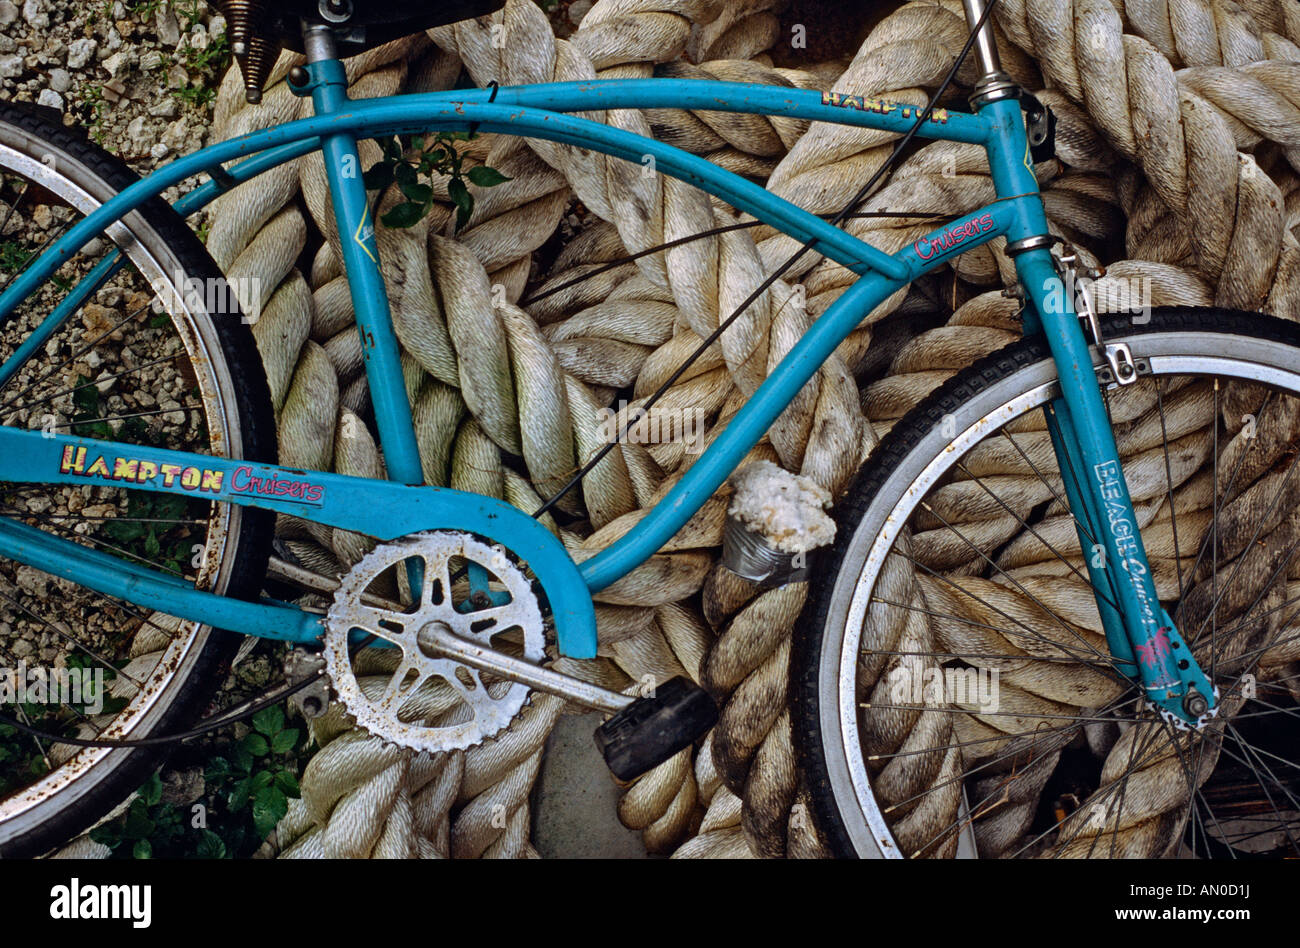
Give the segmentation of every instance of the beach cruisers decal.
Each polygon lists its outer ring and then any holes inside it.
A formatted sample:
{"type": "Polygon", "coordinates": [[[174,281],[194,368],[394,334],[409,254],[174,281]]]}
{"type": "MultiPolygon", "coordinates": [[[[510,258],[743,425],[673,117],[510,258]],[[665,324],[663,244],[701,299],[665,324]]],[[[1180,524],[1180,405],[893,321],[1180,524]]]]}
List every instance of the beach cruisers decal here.
{"type": "Polygon", "coordinates": [[[236,494],[259,494],[302,503],[319,504],[323,501],[324,487],[301,480],[258,475],[252,466],[236,467],[228,483],[222,470],[153,462],[135,458],[105,455],[97,455],[90,459],[87,447],[68,445],[63,450],[59,473],[143,486],[161,477],[161,486],[202,494],[219,494],[224,488],[236,494]]]}
{"type": "Polygon", "coordinates": [[[914,244],[915,251],[922,260],[928,260],[951,250],[970,238],[985,233],[993,228],[994,222],[991,213],[985,213],[980,216],[951,226],[941,231],[935,236],[919,238],[914,244]]]}

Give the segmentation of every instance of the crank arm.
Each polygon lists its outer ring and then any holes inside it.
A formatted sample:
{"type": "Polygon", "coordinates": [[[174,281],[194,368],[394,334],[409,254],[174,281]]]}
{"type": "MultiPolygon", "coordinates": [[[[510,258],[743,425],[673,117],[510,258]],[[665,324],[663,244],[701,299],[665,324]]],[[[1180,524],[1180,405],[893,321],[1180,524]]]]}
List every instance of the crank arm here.
{"type": "MultiPolygon", "coordinates": [[[[420,631],[421,646],[439,654],[477,669],[606,713],[616,713],[633,702],[636,697],[621,694],[504,654],[456,636],[444,627],[438,629],[432,624],[420,631]]],[[[268,566],[268,576],[324,594],[331,594],[341,585],[337,579],[321,574],[273,556],[268,566]]],[[[362,594],[367,604],[400,612],[403,606],[377,596],[362,594]]]]}
{"type": "Polygon", "coordinates": [[[596,744],[610,770],[621,780],[631,780],[693,744],[717,722],[718,710],[705,691],[685,677],[672,678],[658,686],[654,694],[638,698],[621,694],[495,651],[455,635],[443,622],[432,622],[420,629],[417,640],[422,651],[442,656],[613,715],[594,732],[596,744]]]}
{"type": "Polygon", "coordinates": [[[442,623],[430,623],[420,630],[418,638],[421,649],[431,654],[441,655],[474,668],[574,702],[605,713],[616,713],[634,702],[635,696],[625,695],[499,652],[455,635],[442,623]]]}

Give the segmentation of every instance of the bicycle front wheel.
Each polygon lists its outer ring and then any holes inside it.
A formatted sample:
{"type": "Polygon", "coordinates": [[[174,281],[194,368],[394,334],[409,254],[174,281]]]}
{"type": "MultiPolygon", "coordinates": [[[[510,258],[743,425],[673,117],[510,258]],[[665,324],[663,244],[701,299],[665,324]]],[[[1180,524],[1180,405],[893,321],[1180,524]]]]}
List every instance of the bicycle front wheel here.
{"type": "MultiPolygon", "coordinates": [[[[69,260],[0,327],[0,366],[19,367],[0,382],[0,424],[226,457],[274,461],[275,433],[268,390],[251,332],[218,269],[177,214],[155,199],[114,226],[69,260]],[[46,319],[115,251],[123,265],[59,325],[46,319]]],[[[15,563],[0,560],[0,664],[7,680],[0,715],[57,735],[129,740],[182,729],[201,710],[219,681],[234,638],[198,623],[149,612],[15,563]]],[[[125,490],[95,472],[89,457],[85,485],[0,483],[0,515],[225,595],[250,596],[259,591],[269,550],[271,519],[267,513],[185,497],[125,490]]],[[[10,104],[0,103],[0,288],[71,226],[137,179],[122,164],[72,131],[10,104]]],[[[141,749],[73,748],[0,724],[0,855],[36,854],[67,840],[138,786],[157,757],[141,749]]]]}
{"type": "Polygon", "coordinates": [[[801,620],[791,672],[797,724],[820,821],[838,855],[867,857],[1283,857],[1300,855],[1300,478],[1300,326],[1255,313],[1168,308],[1140,326],[1116,317],[1105,326],[1106,340],[1128,342],[1140,370],[1137,382],[1103,390],[1160,598],[1220,693],[1219,716],[1199,732],[1176,730],[1145,706],[1138,688],[1116,669],[1108,650],[1088,568],[1104,576],[1104,553],[1070,511],[1045,420],[1059,389],[1045,339],[1023,339],[954,377],[895,426],[874,452],[838,511],[839,534],[801,620]]]}

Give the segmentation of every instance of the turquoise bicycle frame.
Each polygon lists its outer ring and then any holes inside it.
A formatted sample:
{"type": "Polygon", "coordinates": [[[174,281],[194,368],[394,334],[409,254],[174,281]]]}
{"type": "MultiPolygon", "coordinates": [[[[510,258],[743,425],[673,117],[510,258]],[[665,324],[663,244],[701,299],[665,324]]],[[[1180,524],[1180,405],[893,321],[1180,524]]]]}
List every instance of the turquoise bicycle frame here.
{"type": "MultiPolygon", "coordinates": [[[[678,148],[566,113],[617,109],[684,108],[783,116],[907,133],[922,115],[916,106],[846,94],[703,80],[611,80],[441,92],[352,101],[341,63],[329,59],[306,66],[308,79],[294,91],[313,97],[315,116],[224,141],[169,163],[101,205],[34,260],[0,296],[1,321],[95,235],[165,189],[203,171],[212,178],[175,203],[182,215],[192,213],[229,188],[310,151],[323,151],[389,483],[0,426],[0,480],[75,484],[95,481],[266,509],[385,539],[435,528],[471,531],[508,547],[534,570],[550,603],[561,653],[580,659],[597,654],[593,594],[628,574],[669,540],[722,484],[834,350],[876,306],[908,282],[999,236],[1013,243],[1049,234],[1020,105],[1014,97],[989,102],[973,114],[936,109],[918,126],[918,136],[983,145],[987,152],[998,199],[889,255],[756,185],[678,148]],[[357,140],[406,133],[472,129],[552,140],[639,162],[649,154],[659,171],[707,190],[860,276],[813,324],[700,458],[651,511],[619,540],[580,564],[540,522],[500,500],[421,484],[421,467],[357,151],[357,140]]],[[[1094,367],[1094,356],[1047,246],[1037,246],[1014,257],[1026,296],[1025,331],[1046,333],[1059,375],[1060,394],[1050,406],[1049,428],[1081,537],[1103,545],[1111,571],[1089,568],[1112,655],[1123,672],[1141,680],[1149,698],[1174,713],[1191,686],[1213,703],[1213,691],[1190,653],[1159,604],[1094,367]]],[[[281,603],[236,601],[6,518],[0,518],[0,554],[142,606],[244,633],[308,644],[320,638],[322,619],[281,603]]],[[[0,384],[12,376],[121,263],[110,256],[97,265],[0,368],[0,384]]],[[[959,432],[981,420],[956,418],[959,432]]]]}

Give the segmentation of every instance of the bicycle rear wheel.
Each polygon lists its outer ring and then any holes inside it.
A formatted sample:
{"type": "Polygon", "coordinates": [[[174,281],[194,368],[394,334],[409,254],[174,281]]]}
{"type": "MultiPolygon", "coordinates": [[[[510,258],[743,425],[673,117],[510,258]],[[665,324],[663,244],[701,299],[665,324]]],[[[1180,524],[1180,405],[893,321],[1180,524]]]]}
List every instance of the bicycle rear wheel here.
{"type": "Polygon", "coordinates": [[[839,536],[801,620],[792,670],[797,725],[821,823],[837,853],[846,856],[1293,857],[1300,854],[1300,480],[1300,326],[1256,314],[1173,308],[1155,311],[1145,326],[1113,318],[1104,335],[1129,344],[1142,374],[1135,383],[1103,390],[1160,598],[1222,696],[1219,717],[1199,733],[1176,731],[1144,706],[1137,688],[1116,669],[1107,648],[1087,566],[1105,571],[1104,559],[1069,511],[1044,412],[1059,390],[1044,339],[1021,340],[956,376],[896,425],[874,452],[839,510],[839,536]]]}
{"type": "MultiPolygon", "coordinates": [[[[90,268],[116,249],[125,263],[0,386],[0,423],[222,456],[274,461],[275,437],[269,394],[253,338],[220,272],[178,215],[156,199],[115,226],[62,266],[54,278],[31,295],[0,330],[0,364],[11,358],[90,268]]],[[[236,638],[194,622],[149,612],[9,561],[0,561],[0,665],[31,678],[36,667],[68,671],[59,689],[26,690],[42,700],[0,705],[0,712],[48,731],[107,738],[139,738],[180,729],[208,702],[236,638]],[[85,700],[97,676],[106,683],[107,698],[85,700]]],[[[122,489],[103,479],[88,478],[84,487],[0,483],[0,513],[78,543],[185,578],[199,587],[235,596],[256,595],[265,572],[271,516],[229,505],[122,489]]],[[[70,226],[137,179],[126,167],[73,132],[18,107],[0,103],[0,287],[70,226]]],[[[140,749],[81,749],[37,739],[0,725],[0,855],[37,854],[82,830],[138,785],[158,756],[140,749]]]]}

